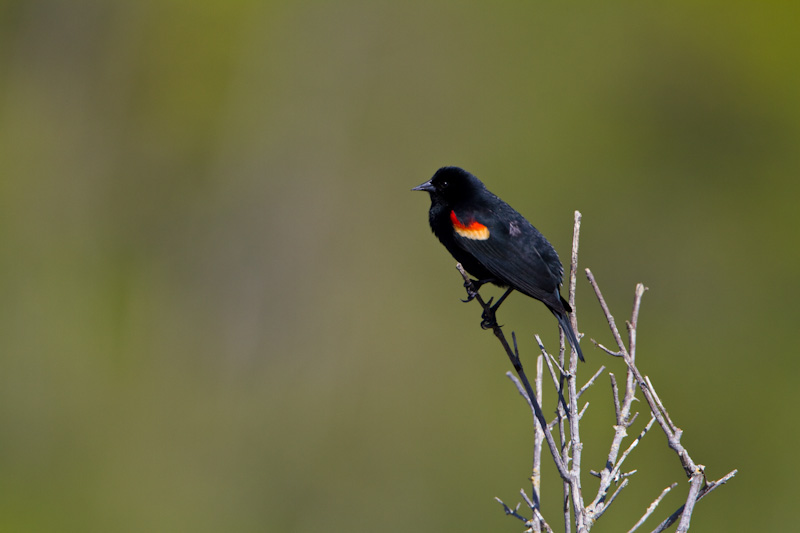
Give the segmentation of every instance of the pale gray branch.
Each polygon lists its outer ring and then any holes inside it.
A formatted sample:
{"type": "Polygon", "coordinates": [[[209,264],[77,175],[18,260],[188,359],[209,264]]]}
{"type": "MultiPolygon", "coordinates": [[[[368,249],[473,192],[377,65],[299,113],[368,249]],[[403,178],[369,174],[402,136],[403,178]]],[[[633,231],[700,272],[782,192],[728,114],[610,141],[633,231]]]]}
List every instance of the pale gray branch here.
{"type": "Polygon", "coordinates": [[[648,507],[646,511],[636,524],[627,532],[630,533],[634,533],[636,529],[638,529],[655,510],[660,503],[663,498],[673,489],[677,486],[677,483],[673,483],[664,489],[660,494],[648,507]]]}
{"type": "Polygon", "coordinates": [[[595,381],[601,374],[606,368],[605,366],[601,366],[597,371],[584,385],[578,392],[578,398],[589,388],[593,385],[595,381]]]}
{"type": "MultiPolygon", "coordinates": [[[[738,469],[735,469],[716,481],[708,483],[701,489],[699,494],[695,500],[698,501],[720,486],[726,483],[738,473],[738,469]]],[[[651,533],[660,533],[664,531],[682,516],[685,507],[682,504],[677,510],[654,529],[651,533]]]]}

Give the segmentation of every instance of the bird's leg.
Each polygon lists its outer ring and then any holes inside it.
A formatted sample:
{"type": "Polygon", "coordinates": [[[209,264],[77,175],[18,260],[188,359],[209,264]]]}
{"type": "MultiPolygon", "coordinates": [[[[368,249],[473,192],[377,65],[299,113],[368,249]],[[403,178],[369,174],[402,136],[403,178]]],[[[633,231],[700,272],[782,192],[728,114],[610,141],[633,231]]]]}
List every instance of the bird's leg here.
{"type": "Polygon", "coordinates": [[[494,314],[501,304],[510,294],[514,289],[509,287],[506,291],[491,308],[493,314],[494,314]]]}
{"type": "Polygon", "coordinates": [[[478,280],[469,280],[464,282],[464,286],[466,289],[468,298],[465,300],[461,300],[465,303],[472,301],[478,294],[480,287],[487,283],[495,282],[491,277],[490,279],[478,280]]]}
{"type": "Polygon", "coordinates": [[[494,305],[491,305],[492,300],[490,299],[482,314],[482,319],[481,327],[484,329],[491,329],[496,323],[496,312],[499,307],[514,289],[510,287],[498,300],[494,305]]]}

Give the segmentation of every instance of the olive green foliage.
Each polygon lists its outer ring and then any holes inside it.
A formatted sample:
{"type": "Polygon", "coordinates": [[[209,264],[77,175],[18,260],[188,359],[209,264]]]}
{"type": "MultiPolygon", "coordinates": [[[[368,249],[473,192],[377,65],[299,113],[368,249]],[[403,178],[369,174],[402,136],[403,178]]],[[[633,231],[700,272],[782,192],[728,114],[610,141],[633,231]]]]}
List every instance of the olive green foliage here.
{"type": "MultiPolygon", "coordinates": [[[[638,357],[685,435],[684,443],[714,479],[737,467],[738,477],[697,505],[692,524],[700,531],[779,531],[794,521],[790,512],[798,465],[796,404],[800,128],[798,3],[685,2],[680,5],[525,2],[156,2],[9,0],[0,11],[0,531],[209,531],[518,531],[522,525],[504,516],[493,496],[514,503],[530,472],[531,415],[505,375],[509,364],[490,333],[481,331],[479,306],[464,303],[460,275],[427,226],[428,197],[408,191],[446,163],[465,167],[532,221],[567,259],[574,209],[583,212],[581,267],[592,267],[620,324],[629,315],[636,281],[648,285],[640,319],[638,357]]],[[[659,520],[678,507],[687,487],[678,462],[655,429],[628,462],[639,471],[595,531],[626,531],[665,485],[681,482],[655,515],[659,520]]],[[[501,323],[518,334],[523,360],[536,354],[535,331],[555,351],[557,338],[553,319],[539,303],[514,294],[498,315],[501,323]]],[[[612,433],[612,408],[607,376],[585,396],[591,403],[582,430],[585,469],[601,469],[612,433]]],[[[611,346],[610,335],[583,275],[579,278],[577,304],[588,378],[601,363],[623,376],[622,366],[591,346],[590,337],[611,346]]],[[[560,483],[549,464],[543,480],[543,511],[556,526],[560,483]]]]}

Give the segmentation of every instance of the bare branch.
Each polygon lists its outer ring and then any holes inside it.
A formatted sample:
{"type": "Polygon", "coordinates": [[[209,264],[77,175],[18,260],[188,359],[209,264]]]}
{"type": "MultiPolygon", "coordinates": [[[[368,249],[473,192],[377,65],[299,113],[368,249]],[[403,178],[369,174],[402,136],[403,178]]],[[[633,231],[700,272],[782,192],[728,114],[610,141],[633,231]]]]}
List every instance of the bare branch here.
{"type": "Polygon", "coordinates": [[[619,348],[619,353],[627,355],[627,350],[616,325],[615,320],[609,309],[595,280],[593,275],[589,269],[586,269],[586,273],[593,288],[606,318],[612,333],[619,348]]]}
{"type": "MultiPolygon", "coordinates": [[[[541,503],[540,499],[541,489],[541,466],[542,446],[544,438],[543,430],[540,425],[534,422],[534,441],[532,473],[531,479],[532,489],[532,494],[536,504],[537,510],[541,503]]],[[[540,354],[537,358],[537,362],[535,384],[535,391],[537,400],[540,406],[543,405],[543,360],[544,356],[540,354]]],[[[532,533],[539,533],[541,530],[541,524],[539,520],[534,520],[532,526],[532,533]]]]}
{"type": "Polygon", "coordinates": [[[578,398],[589,388],[593,385],[596,379],[602,374],[606,367],[602,365],[596,372],[584,385],[578,392],[578,398]]]}
{"type": "Polygon", "coordinates": [[[611,382],[613,397],[614,404],[615,408],[616,420],[617,425],[622,425],[623,421],[619,396],[619,392],[617,383],[615,375],[611,372],[609,375],[611,382]]]}
{"type": "Polygon", "coordinates": [[[515,385],[520,395],[524,398],[531,409],[533,415],[535,420],[536,415],[532,404],[524,387],[518,378],[514,376],[512,372],[508,371],[506,375],[515,385]]]}
{"type": "Polygon", "coordinates": [[[644,437],[650,429],[655,421],[655,417],[651,417],[649,422],[641,432],[637,438],[633,440],[627,449],[625,450],[617,463],[611,473],[611,479],[615,481],[618,477],[622,465],[628,456],[644,437]]]}
{"type": "Polygon", "coordinates": [[[530,521],[518,514],[519,503],[514,510],[509,509],[507,505],[498,498],[494,499],[502,504],[507,515],[511,515],[519,519],[524,520],[526,524],[531,528],[527,531],[541,531],[542,526],[547,533],[553,533],[553,531],[541,513],[537,504],[532,501],[525,492],[524,490],[520,490],[520,494],[528,505],[532,512],[533,517],[530,521]]]}
{"type": "Polygon", "coordinates": [[[684,505],[684,510],[677,528],[677,533],[686,533],[689,529],[693,510],[698,498],[701,487],[705,480],[702,466],[700,466],[700,470],[691,478],[690,490],[684,505]]]}
{"type": "Polygon", "coordinates": [[[608,501],[605,505],[602,505],[593,517],[594,520],[596,520],[602,516],[611,505],[614,501],[621,490],[625,488],[629,483],[629,479],[625,478],[622,482],[617,488],[608,501]]]}
{"type": "Polygon", "coordinates": [[[610,349],[599,343],[594,339],[590,339],[595,345],[604,351],[608,354],[613,356],[616,357],[624,357],[624,353],[622,352],[617,352],[613,351],[610,349]]]}
{"type": "Polygon", "coordinates": [[[534,335],[542,355],[545,356],[547,363],[549,372],[553,382],[554,387],[558,393],[559,397],[559,401],[565,411],[567,408],[567,402],[563,396],[559,382],[552,365],[556,365],[561,375],[565,375],[566,371],[561,367],[552,355],[547,352],[538,334],[534,335]]]}
{"type": "Polygon", "coordinates": [[[535,520],[538,520],[539,524],[543,527],[546,533],[553,533],[553,529],[551,527],[547,522],[544,517],[541,513],[538,508],[534,510],[535,520]]]}
{"type": "Polygon", "coordinates": [[[518,513],[519,504],[513,510],[506,505],[500,498],[496,497],[495,496],[495,500],[500,503],[503,507],[506,515],[512,516],[526,523],[530,520],[523,516],[518,513]]]}
{"type": "MultiPolygon", "coordinates": [[[[716,481],[708,483],[701,490],[697,497],[696,501],[700,500],[708,494],[731,479],[738,473],[737,468],[716,481]]],[[[660,524],[652,533],[660,533],[665,530],[681,517],[685,507],[682,505],[671,515],[660,524]]]]}
{"type": "Polygon", "coordinates": [[[485,302],[475,289],[472,281],[460,263],[456,265],[464,280],[466,285],[475,296],[475,298],[484,310],[484,319],[482,325],[490,328],[501,343],[523,385],[529,400],[532,404],[537,420],[541,426],[555,463],[561,477],[566,481],[570,480],[571,474],[567,469],[560,455],[556,444],[551,434],[547,429],[547,422],[536,399],[531,386],[524,372],[520,359],[511,349],[500,326],[497,322],[491,305],[485,302]]]}
{"type": "Polygon", "coordinates": [[[568,294],[568,302],[573,311],[571,315],[572,325],[576,334],[580,339],[580,334],[578,333],[576,312],[575,297],[577,282],[578,260],[579,238],[582,215],[577,209],[574,213],[574,219],[573,238],[571,252],[571,260],[569,281],[568,294]]]}
{"type": "Polygon", "coordinates": [[[663,498],[673,489],[677,486],[677,483],[673,483],[664,489],[660,494],[648,507],[646,511],[636,524],[627,532],[632,533],[642,525],[646,520],[655,510],[660,503],[663,498]]]}
{"type": "Polygon", "coordinates": [[[682,431],[674,424],[670,418],[668,413],[650,380],[649,376],[645,376],[645,380],[652,394],[654,399],[659,407],[671,429],[676,433],[681,433],[682,431]]]}
{"type": "Polygon", "coordinates": [[[638,283],[636,287],[631,321],[628,322],[629,338],[629,352],[631,356],[631,359],[635,360],[636,348],[636,333],[638,325],[638,320],[642,297],[647,289],[642,283],[638,283]]]}
{"type": "Polygon", "coordinates": [[[522,489],[520,489],[520,493],[523,499],[531,510],[533,510],[537,508],[536,504],[530,499],[526,492],[522,489]]]}
{"type": "MultiPolygon", "coordinates": [[[[577,374],[578,364],[577,347],[572,346],[569,364],[569,372],[566,376],[568,392],[568,413],[569,429],[572,448],[571,489],[572,501],[576,524],[576,532],[588,531],[587,516],[582,492],[581,479],[581,464],[583,445],[580,438],[580,419],[583,413],[578,408],[577,374]]],[[[582,214],[576,210],[574,214],[574,226],[570,269],[569,302],[572,309],[570,317],[574,331],[579,335],[576,313],[575,296],[578,262],[579,237],[582,214]]]]}
{"type": "Polygon", "coordinates": [[[620,336],[610,312],[594,277],[590,270],[586,268],[586,273],[609,323],[611,329],[617,341],[629,371],[642,391],[651,411],[665,434],[669,445],[677,454],[687,476],[691,478],[699,469],[680,442],[681,431],[668,421],[668,415],[662,404],[655,399],[654,392],[642,375],[631,358],[620,336]]]}

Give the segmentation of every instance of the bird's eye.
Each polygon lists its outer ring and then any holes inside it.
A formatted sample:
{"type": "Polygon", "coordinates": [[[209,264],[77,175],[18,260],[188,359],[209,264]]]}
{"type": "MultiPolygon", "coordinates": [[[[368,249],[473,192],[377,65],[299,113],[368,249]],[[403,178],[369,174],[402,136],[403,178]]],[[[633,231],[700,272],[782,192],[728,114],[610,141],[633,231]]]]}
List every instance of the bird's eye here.
{"type": "Polygon", "coordinates": [[[441,188],[445,188],[449,185],[448,184],[447,180],[443,180],[440,184],[441,188]]]}

